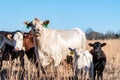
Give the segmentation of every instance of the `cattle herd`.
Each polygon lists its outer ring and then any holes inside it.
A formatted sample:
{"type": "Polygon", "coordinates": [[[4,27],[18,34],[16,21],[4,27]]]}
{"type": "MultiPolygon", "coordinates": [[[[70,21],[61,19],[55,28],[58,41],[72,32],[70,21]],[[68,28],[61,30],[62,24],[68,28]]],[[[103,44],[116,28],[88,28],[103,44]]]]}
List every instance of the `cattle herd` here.
{"type": "MultiPolygon", "coordinates": [[[[31,28],[30,32],[21,32],[20,30],[14,31],[16,32],[0,31],[0,70],[2,70],[2,64],[3,60],[7,61],[11,58],[12,61],[16,58],[20,57],[21,66],[24,71],[25,71],[24,65],[24,55],[26,55],[29,61],[36,65],[36,69],[40,68],[41,71],[45,74],[46,74],[45,66],[46,67],[51,64],[56,68],[62,63],[65,61],[69,62],[68,63],[66,63],[72,65],[73,75],[74,76],[73,79],[76,80],[80,77],[80,79],[85,80],[89,80],[87,79],[94,80],[103,80],[103,72],[105,68],[106,62],[106,56],[103,50],[102,51],[102,47],[106,45],[106,43],[94,42],[96,43],[89,43],[89,46],[94,48],[89,52],[90,51],[86,50],[86,37],[84,32],[78,28],[77,28],[70,30],[58,30],[47,28],[46,27],[50,22],[49,20],[43,21],[42,21],[37,18],[30,22],[27,21],[23,23],[26,25],[26,26],[31,28]]],[[[38,73],[39,75],[39,71],[38,69],[38,73]]]]}

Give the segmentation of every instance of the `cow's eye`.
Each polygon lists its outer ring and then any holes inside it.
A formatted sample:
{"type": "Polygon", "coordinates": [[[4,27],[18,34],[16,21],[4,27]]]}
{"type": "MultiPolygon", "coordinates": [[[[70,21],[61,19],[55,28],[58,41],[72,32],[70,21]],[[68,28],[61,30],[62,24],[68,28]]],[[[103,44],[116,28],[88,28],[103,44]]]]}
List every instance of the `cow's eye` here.
{"type": "Polygon", "coordinates": [[[37,30],[33,29],[34,32],[37,30]]]}
{"type": "Polygon", "coordinates": [[[38,28],[37,31],[40,31],[38,28]]]}

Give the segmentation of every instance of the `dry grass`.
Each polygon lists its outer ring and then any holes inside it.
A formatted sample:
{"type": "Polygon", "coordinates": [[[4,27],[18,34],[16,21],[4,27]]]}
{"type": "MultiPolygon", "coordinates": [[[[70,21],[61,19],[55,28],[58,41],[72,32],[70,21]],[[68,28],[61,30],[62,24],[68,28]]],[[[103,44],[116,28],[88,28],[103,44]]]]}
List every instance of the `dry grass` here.
{"type": "MultiPolygon", "coordinates": [[[[24,80],[22,79],[27,80],[46,80],[43,74],[42,75],[40,71],[40,76],[38,79],[37,74],[37,70],[35,66],[35,65],[32,64],[26,57],[25,55],[24,59],[25,57],[25,68],[24,77],[23,74],[23,70],[20,68],[20,64],[19,59],[15,60],[13,61],[15,62],[8,61],[4,61],[3,63],[3,67],[0,73],[0,80],[4,77],[4,78],[8,78],[5,80],[24,80]]],[[[119,80],[120,78],[120,40],[119,39],[115,40],[97,40],[87,41],[87,44],[90,43],[94,43],[96,41],[104,42],[108,44],[106,46],[102,48],[104,51],[107,57],[107,63],[106,67],[104,71],[104,80],[119,80]]],[[[72,80],[72,77],[71,77],[73,74],[72,69],[68,69],[68,66],[67,65],[65,66],[60,65],[57,70],[57,72],[55,72],[53,66],[46,68],[47,72],[47,76],[48,80],[72,80]]],[[[90,50],[92,50],[90,49],[92,48],[87,45],[87,49],[90,50]]]]}

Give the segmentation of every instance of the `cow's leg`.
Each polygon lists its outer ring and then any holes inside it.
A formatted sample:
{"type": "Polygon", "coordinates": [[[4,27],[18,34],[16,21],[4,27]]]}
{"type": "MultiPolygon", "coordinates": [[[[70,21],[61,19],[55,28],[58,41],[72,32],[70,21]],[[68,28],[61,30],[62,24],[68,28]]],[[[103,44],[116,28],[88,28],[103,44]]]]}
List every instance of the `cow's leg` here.
{"type": "Polygon", "coordinates": [[[25,71],[24,64],[24,51],[20,51],[19,53],[20,57],[20,64],[21,62],[20,66],[22,66],[22,71],[20,76],[22,80],[24,80],[25,71]]]}
{"type": "Polygon", "coordinates": [[[35,62],[36,67],[37,71],[37,76],[39,79],[40,75],[39,76],[40,73],[39,69],[38,64],[39,66],[38,62],[35,62]]]}
{"type": "Polygon", "coordinates": [[[91,80],[93,80],[94,74],[94,66],[92,62],[89,69],[89,75],[91,80]]]}
{"type": "Polygon", "coordinates": [[[78,80],[78,72],[76,71],[74,76],[74,80],[78,80]]]}
{"type": "Polygon", "coordinates": [[[0,60],[0,71],[2,68],[2,62],[3,62],[1,57],[0,60]]]}
{"type": "Polygon", "coordinates": [[[97,72],[97,80],[100,80],[100,72],[101,74],[100,70],[98,71],[97,72]]]}
{"type": "Polygon", "coordinates": [[[2,51],[0,49],[0,71],[2,68],[2,51]]]}
{"type": "Polygon", "coordinates": [[[24,69],[24,51],[20,51],[19,55],[20,53],[20,60],[23,71],[24,69]]]}
{"type": "MultiPolygon", "coordinates": [[[[40,61],[38,62],[37,60],[38,69],[39,71],[39,67],[40,68],[45,77],[45,80],[48,80],[45,69],[42,65],[40,61]]],[[[37,73],[39,74],[39,72],[37,73]]],[[[38,75],[38,76],[39,76],[40,75],[38,75]]]]}
{"type": "Polygon", "coordinates": [[[103,72],[101,72],[100,75],[101,80],[103,80],[103,72]]]}
{"type": "Polygon", "coordinates": [[[97,80],[103,80],[103,71],[98,71],[97,76],[97,80]]]}
{"type": "Polygon", "coordinates": [[[94,68],[94,80],[95,80],[96,76],[96,70],[94,68]]]}

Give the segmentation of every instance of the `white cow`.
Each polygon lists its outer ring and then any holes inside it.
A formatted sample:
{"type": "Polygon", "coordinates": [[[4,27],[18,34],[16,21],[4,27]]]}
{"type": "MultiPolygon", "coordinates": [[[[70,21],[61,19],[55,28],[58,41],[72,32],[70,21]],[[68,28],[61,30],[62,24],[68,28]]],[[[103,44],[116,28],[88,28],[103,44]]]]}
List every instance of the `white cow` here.
{"type": "Polygon", "coordinates": [[[73,48],[75,47],[76,49],[85,50],[86,48],[86,40],[85,33],[78,28],[71,30],[57,30],[45,28],[44,26],[47,26],[49,22],[48,20],[44,21],[44,22],[36,18],[31,22],[25,22],[26,25],[31,27],[32,32],[35,45],[36,56],[40,61],[43,67],[47,66],[48,65],[53,61],[54,61],[54,66],[58,66],[59,65],[61,61],[65,59],[67,54],[69,54],[70,50],[69,52],[68,47],[72,47],[73,48]]]}
{"type": "Polygon", "coordinates": [[[74,76],[75,80],[77,79],[75,78],[80,77],[78,75],[79,73],[83,73],[81,75],[81,80],[84,79],[82,80],[87,80],[87,78],[89,78],[93,79],[94,73],[93,75],[93,71],[94,67],[91,52],[90,54],[88,50],[82,51],[76,51],[76,47],[75,49],[70,48],[68,49],[72,52],[69,53],[72,53],[74,55],[73,58],[73,62],[74,76]],[[88,75],[89,73],[89,77],[88,75]]]}

